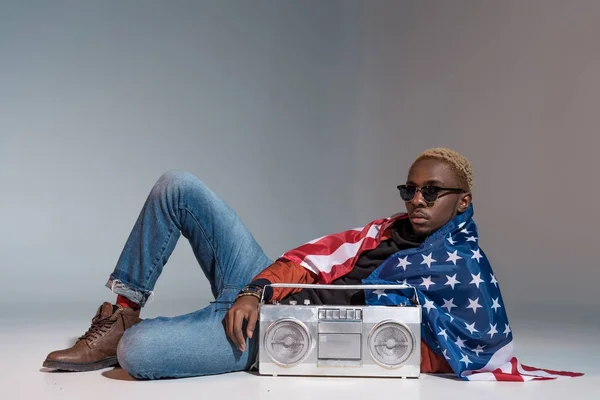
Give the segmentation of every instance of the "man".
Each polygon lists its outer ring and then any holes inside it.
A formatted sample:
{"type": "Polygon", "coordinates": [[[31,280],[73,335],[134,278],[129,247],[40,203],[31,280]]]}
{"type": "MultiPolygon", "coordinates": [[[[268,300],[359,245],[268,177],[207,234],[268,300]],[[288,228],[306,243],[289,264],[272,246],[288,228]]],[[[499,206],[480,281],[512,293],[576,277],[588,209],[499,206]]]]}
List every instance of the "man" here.
{"type": "MultiPolygon", "coordinates": [[[[264,293],[266,300],[308,299],[317,304],[374,304],[371,294],[362,290],[350,291],[305,290],[264,287],[269,283],[314,283],[355,284],[365,282],[388,282],[386,270],[407,272],[408,258],[400,259],[400,265],[392,256],[418,252],[445,240],[435,237],[449,227],[456,228],[457,217],[470,221],[473,177],[471,164],[462,156],[450,149],[428,149],[418,157],[410,168],[406,184],[398,187],[407,210],[406,214],[374,221],[364,228],[327,236],[290,251],[274,262],[267,257],[232,209],[195,177],[182,172],[169,172],[161,177],[150,192],[107,285],[118,296],[116,304],[104,303],[99,309],[88,331],[71,348],[50,353],[44,363],[45,367],[73,371],[88,371],[120,364],[129,374],[138,379],[177,378],[229,372],[249,369],[257,357],[256,325],[260,296],[264,293]],[[139,315],[181,234],[189,240],[198,261],[210,283],[212,292],[216,300],[204,309],[182,316],[141,321],[139,315]]],[[[424,306],[424,317],[421,372],[454,372],[463,379],[473,374],[468,362],[453,360],[446,351],[456,350],[445,345],[449,333],[460,340],[455,357],[467,348],[459,321],[473,334],[473,343],[484,338],[474,323],[469,325],[458,315],[450,312],[455,305],[428,292],[431,286],[431,256],[422,255],[424,265],[403,280],[419,288],[419,299],[424,306]],[[433,307],[448,307],[447,319],[438,326],[444,331],[446,341],[435,336],[434,329],[441,317],[431,320],[433,307]]],[[[506,330],[506,343],[494,335],[496,342],[481,342],[470,349],[480,356],[484,345],[498,345],[505,359],[513,334],[506,330]]],[[[457,251],[443,266],[466,274],[468,266],[455,262],[461,258],[457,251]]],[[[502,304],[499,291],[489,318],[495,318],[502,304]]],[[[450,285],[454,290],[458,281],[456,272],[450,285]]],[[[475,314],[482,307],[479,303],[472,307],[475,314]]]]}

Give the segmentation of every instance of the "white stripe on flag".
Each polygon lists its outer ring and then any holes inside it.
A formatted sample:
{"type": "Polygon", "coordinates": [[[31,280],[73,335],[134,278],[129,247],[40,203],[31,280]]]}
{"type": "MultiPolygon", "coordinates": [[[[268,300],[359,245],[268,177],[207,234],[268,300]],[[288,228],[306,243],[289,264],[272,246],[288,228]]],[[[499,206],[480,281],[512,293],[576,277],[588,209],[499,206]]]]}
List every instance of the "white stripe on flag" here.
{"type": "Polygon", "coordinates": [[[328,255],[310,255],[305,257],[301,264],[303,266],[316,274],[320,272],[329,273],[334,265],[339,265],[343,264],[350,259],[356,257],[363,243],[366,238],[375,238],[379,232],[381,225],[372,225],[369,229],[365,237],[354,243],[344,243],[332,253],[328,255]]]}
{"type": "Polygon", "coordinates": [[[542,370],[528,371],[524,370],[520,362],[517,362],[517,369],[520,374],[524,375],[524,378],[530,377],[529,381],[530,380],[535,378],[533,377],[543,377],[560,379],[563,378],[567,378],[571,376],[569,376],[556,374],[551,374],[547,372],[542,370]]]}
{"type": "Polygon", "coordinates": [[[512,340],[494,353],[487,364],[483,368],[476,370],[469,370],[463,371],[462,376],[466,377],[470,380],[489,380],[489,377],[484,377],[488,374],[476,374],[479,372],[491,372],[499,368],[500,368],[502,372],[510,374],[512,371],[512,366],[510,362],[513,357],[514,349],[515,348],[512,340]]]}

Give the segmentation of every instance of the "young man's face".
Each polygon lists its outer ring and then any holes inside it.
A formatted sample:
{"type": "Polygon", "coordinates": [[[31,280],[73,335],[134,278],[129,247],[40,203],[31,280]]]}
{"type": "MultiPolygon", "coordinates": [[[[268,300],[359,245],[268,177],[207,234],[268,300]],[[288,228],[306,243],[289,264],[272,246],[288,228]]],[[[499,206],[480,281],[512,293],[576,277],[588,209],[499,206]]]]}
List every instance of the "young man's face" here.
{"type": "MultiPolygon", "coordinates": [[[[464,212],[468,207],[471,201],[471,193],[452,193],[441,190],[436,201],[430,202],[426,201],[420,191],[417,191],[413,199],[405,202],[410,221],[415,233],[420,236],[427,236],[439,229],[460,212],[464,212]]],[[[445,188],[460,188],[461,186],[457,178],[448,165],[441,161],[429,159],[423,159],[413,164],[409,172],[406,184],[420,187],[430,185],[445,188]]]]}

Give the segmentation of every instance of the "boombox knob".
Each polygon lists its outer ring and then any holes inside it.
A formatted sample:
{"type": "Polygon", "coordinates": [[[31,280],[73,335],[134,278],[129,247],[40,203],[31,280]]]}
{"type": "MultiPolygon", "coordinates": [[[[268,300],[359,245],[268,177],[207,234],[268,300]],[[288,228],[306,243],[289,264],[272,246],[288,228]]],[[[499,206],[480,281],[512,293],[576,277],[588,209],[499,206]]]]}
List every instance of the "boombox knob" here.
{"type": "Polygon", "coordinates": [[[290,300],[289,303],[291,305],[296,305],[297,303],[297,301],[295,300],[290,300]]]}
{"type": "Polygon", "coordinates": [[[304,301],[304,305],[310,305],[311,303],[309,299],[305,299],[304,301]]]}

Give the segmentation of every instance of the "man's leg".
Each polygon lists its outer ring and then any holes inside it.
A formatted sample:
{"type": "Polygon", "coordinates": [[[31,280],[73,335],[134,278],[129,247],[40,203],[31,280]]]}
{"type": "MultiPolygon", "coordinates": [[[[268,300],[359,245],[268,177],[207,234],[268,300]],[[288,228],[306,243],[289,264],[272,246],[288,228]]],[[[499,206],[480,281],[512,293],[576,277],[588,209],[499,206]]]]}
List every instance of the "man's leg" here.
{"type": "Polygon", "coordinates": [[[139,379],[177,378],[216,374],[249,369],[256,358],[258,335],[248,341],[245,353],[240,351],[228,340],[223,324],[223,318],[235,296],[235,292],[226,290],[215,302],[203,309],[189,314],[171,318],[159,318],[143,321],[125,332],[118,346],[118,359],[121,366],[132,376],[139,379]]]}
{"type": "MultiPolygon", "coordinates": [[[[168,172],[159,179],[151,191],[128,239],[114,271],[111,275],[107,284],[113,291],[133,303],[143,306],[151,293],[158,278],[182,233],[189,240],[195,255],[210,283],[213,295],[217,298],[226,298],[232,301],[231,293],[236,293],[271,262],[231,208],[199,180],[190,174],[182,172],[168,172]]],[[[124,331],[139,321],[130,308],[119,305],[111,308],[107,302],[99,309],[90,329],[72,348],[51,353],[43,365],[49,367],[78,371],[96,369],[116,364],[116,345],[124,331]],[[133,314],[128,318],[120,318],[121,314],[133,314]]]]}
{"type": "Polygon", "coordinates": [[[122,295],[143,306],[147,300],[181,234],[188,239],[198,261],[210,283],[213,296],[217,298],[225,288],[240,289],[271,262],[234,211],[202,182],[188,172],[166,172],[157,182],[150,193],[139,216],[107,285],[116,293],[122,295]]]}

